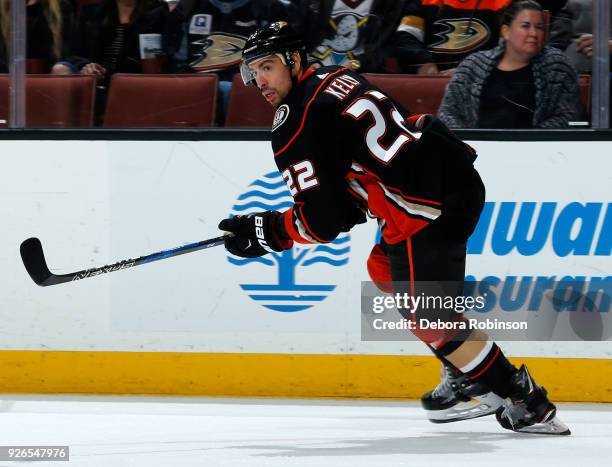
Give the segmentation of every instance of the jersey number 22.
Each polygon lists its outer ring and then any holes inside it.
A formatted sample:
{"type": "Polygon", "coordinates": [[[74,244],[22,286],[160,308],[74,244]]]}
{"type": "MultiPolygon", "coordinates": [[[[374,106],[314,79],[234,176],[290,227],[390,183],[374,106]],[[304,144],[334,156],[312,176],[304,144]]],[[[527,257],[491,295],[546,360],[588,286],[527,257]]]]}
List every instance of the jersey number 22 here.
{"type": "Polygon", "coordinates": [[[282,176],[289,189],[292,196],[294,196],[299,192],[318,186],[319,182],[315,174],[312,162],[309,160],[305,160],[294,164],[282,172],[282,176]]]}
{"type": "MultiPolygon", "coordinates": [[[[375,101],[368,97],[360,97],[343,112],[343,115],[348,115],[357,120],[370,113],[374,120],[374,124],[369,127],[366,131],[365,140],[370,153],[374,157],[387,166],[404,145],[413,141],[417,140],[421,137],[421,133],[411,132],[406,126],[404,120],[395,107],[391,107],[391,116],[395,124],[400,128],[401,132],[389,147],[385,148],[379,141],[387,132],[387,121],[381,110],[375,101]]],[[[389,98],[378,91],[371,90],[364,94],[371,96],[381,102],[389,98]]]]}

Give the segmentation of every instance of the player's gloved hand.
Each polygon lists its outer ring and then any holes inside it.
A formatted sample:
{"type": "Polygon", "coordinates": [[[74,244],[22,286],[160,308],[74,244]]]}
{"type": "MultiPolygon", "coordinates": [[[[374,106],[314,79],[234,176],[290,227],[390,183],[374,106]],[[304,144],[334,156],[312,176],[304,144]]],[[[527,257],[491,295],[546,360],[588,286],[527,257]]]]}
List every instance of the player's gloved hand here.
{"type": "Polygon", "coordinates": [[[259,257],[274,251],[278,252],[293,247],[293,240],[285,236],[284,231],[281,227],[282,223],[281,218],[282,214],[276,211],[266,211],[259,213],[250,215],[238,216],[222,220],[219,224],[219,229],[232,233],[234,236],[228,236],[225,240],[225,246],[228,251],[234,255],[246,258],[252,258],[259,257]]]}

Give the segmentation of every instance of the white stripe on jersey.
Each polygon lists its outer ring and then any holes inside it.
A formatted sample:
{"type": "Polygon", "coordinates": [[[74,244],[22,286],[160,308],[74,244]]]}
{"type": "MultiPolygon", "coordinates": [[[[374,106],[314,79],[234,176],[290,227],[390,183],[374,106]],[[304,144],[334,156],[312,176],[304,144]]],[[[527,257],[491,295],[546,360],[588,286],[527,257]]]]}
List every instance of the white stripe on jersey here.
{"type": "Polygon", "coordinates": [[[368,175],[367,174],[360,164],[356,163],[357,162],[352,162],[351,169],[356,172],[364,175],[368,175]]]}
{"type": "Polygon", "coordinates": [[[293,218],[294,224],[297,230],[301,237],[310,242],[315,243],[319,243],[316,239],[312,238],[307,232],[306,228],[297,216],[298,215],[294,215],[293,218]]]}
{"type": "Polygon", "coordinates": [[[367,203],[368,201],[368,194],[366,190],[362,187],[360,183],[355,180],[349,180],[348,183],[350,188],[358,195],[367,203]]]}
{"type": "MultiPolygon", "coordinates": [[[[426,205],[424,205],[408,201],[406,199],[387,190],[385,186],[378,182],[379,185],[382,189],[386,197],[392,200],[409,214],[424,217],[433,220],[440,216],[442,210],[426,205]]],[[[351,166],[351,170],[360,174],[366,175],[367,173],[360,164],[353,162],[351,166]]],[[[353,181],[349,181],[349,186],[361,195],[367,202],[367,192],[365,197],[360,193],[358,192],[353,183],[353,181]]]]}
{"type": "Polygon", "coordinates": [[[441,210],[436,208],[408,201],[402,197],[389,191],[384,185],[379,182],[378,184],[383,191],[386,197],[393,201],[397,205],[407,212],[410,215],[414,215],[433,220],[437,219],[441,214],[441,210]]]}

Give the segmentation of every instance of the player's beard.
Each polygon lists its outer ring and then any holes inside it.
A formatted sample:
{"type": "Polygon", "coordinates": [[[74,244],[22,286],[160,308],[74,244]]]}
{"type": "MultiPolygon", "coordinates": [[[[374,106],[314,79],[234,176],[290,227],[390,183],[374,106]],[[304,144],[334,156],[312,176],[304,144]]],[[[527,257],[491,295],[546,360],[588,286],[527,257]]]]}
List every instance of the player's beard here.
{"type": "Polygon", "coordinates": [[[280,97],[280,95],[276,89],[266,89],[266,91],[262,93],[262,95],[266,101],[274,107],[277,108],[282,100],[280,97]],[[267,93],[271,93],[270,98],[266,96],[267,93]],[[276,101],[271,99],[276,99],[274,98],[278,99],[276,101]]]}

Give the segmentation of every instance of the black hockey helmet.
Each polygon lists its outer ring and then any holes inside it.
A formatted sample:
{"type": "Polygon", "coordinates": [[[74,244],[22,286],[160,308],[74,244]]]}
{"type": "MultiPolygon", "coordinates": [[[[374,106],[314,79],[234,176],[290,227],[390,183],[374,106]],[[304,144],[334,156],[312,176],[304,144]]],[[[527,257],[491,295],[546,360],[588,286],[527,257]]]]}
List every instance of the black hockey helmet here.
{"type": "Polygon", "coordinates": [[[240,68],[242,78],[245,85],[254,85],[255,78],[251,70],[249,69],[248,64],[258,59],[278,54],[285,65],[291,67],[296,63],[292,55],[296,52],[300,53],[302,59],[302,63],[306,64],[306,57],[305,46],[301,38],[287,22],[279,21],[257,30],[248,38],[242,52],[242,62],[240,68]]]}

